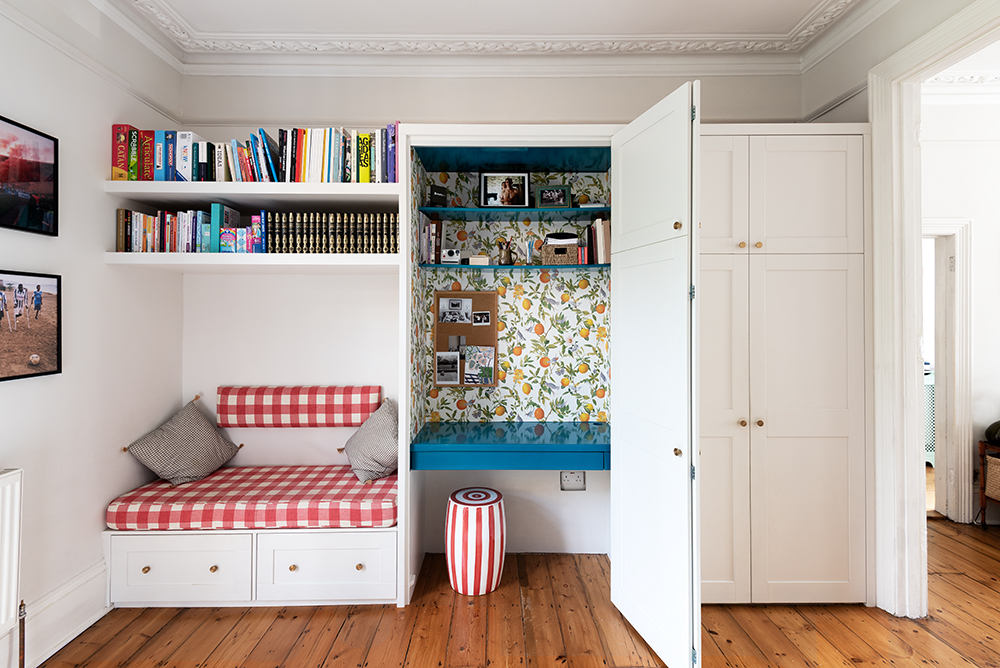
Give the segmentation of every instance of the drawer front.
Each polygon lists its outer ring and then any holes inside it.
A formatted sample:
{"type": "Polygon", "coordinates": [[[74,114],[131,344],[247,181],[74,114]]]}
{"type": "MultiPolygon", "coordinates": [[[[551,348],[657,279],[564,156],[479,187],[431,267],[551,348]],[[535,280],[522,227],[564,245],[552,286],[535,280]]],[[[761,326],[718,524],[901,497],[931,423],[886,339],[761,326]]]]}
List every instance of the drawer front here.
{"type": "Polygon", "coordinates": [[[334,533],[271,533],[258,535],[257,600],[346,601],[396,599],[396,534],[392,532],[361,532],[334,533]]]}
{"type": "Polygon", "coordinates": [[[203,534],[167,535],[112,536],[111,541],[111,599],[114,603],[137,602],[251,601],[252,557],[252,534],[207,535],[203,534]]]}

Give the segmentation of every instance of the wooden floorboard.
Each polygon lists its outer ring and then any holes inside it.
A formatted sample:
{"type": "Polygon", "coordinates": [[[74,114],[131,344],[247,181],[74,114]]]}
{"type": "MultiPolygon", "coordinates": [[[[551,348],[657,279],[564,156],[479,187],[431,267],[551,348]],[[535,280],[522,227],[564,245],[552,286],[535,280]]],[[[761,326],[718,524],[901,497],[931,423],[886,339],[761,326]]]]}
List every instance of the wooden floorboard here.
{"type": "MultiPolygon", "coordinates": [[[[403,609],[388,605],[301,607],[115,609],[42,664],[46,668],[466,668],[478,667],[656,668],[664,665],[610,602],[610,568],[606,555],[507,554],[499,589],[483,597],[458,596],[450,587],[444,555],[427,555],[410,605],[403,609]]],[[[929,617],[917,620],[897,618],[877,609],[856,605],[714,605],[703,607],[701,667],[710,668],[910,668],[930,666],[1000,668],[1000,530],[938,520],[928,523],[929,617]]]]}

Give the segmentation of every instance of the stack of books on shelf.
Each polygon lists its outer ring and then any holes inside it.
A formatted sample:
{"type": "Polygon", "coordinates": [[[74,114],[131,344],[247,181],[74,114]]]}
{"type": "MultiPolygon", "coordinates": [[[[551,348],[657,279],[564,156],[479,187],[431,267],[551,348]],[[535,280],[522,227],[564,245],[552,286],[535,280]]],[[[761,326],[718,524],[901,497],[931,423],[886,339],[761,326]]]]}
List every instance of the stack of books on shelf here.
{"type": "Polygon", "coordinates": [[[112,126],[112,180],[149,181],[227,182],[397,183],[397,122],[382,128],[367,130],[353,130],[341,128],[278,129],[274,136],[261,128],[245,141],[234,139],[224,142],[210,142],[191,131],[157,130],[139,130],[130,125],[118,124],[112,126]]]}
{"type": "Polygon", "coordinates": [[[239,212],[221,203],[213,203],[208,211],[158,211],[155,215],[126,209],[117,209],[116,250],[120,252],[217,253],[352,253],[386,254],[399,253],[398,213],[310,212],[279,212],[262,210],[249,216],[241,216],[239,212]]]}
{"type": "Polygon", "coordinates": [[[597,218],[581,233],[579,249],[580,264],[609,264],[611,260],[611,239],[610,220],[606,218],[597,218]]]}

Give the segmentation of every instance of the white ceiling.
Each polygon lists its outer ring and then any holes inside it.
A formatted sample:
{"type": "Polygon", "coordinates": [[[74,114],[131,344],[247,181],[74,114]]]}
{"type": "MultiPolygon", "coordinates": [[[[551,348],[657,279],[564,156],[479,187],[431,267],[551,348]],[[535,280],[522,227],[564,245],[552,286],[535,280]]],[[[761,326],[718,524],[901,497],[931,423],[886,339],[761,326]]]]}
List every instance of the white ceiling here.
{"type": "Polygon", "coordinates": [[[299,65],[338,55],[361,56],[372,59],[410,55],[431,56],[593,56],[734,55],[781,54],[786,62],[798,61],[803,50],[833,26],[841,25],[862,6],[882,8],[865,12],[874,16],[900,0],[582,0],[505,0],[499,3],[470,0],[231,0],[89,0],[119,22],[128,22],[133,34],[144,38],[181,64],[239,64],[293,56],[299,65]]]}

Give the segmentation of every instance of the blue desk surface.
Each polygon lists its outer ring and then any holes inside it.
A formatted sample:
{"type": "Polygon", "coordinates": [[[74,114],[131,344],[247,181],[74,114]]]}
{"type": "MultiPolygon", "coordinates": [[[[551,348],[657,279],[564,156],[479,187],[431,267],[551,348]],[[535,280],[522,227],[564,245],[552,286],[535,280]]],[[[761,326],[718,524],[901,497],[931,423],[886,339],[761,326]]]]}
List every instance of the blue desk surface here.
{"type": "Polygon", "coordinates": [[[431,422],[424,425],[411,445],[411,470],[610,470],[610,424],[593,422],[431,422]]]}

